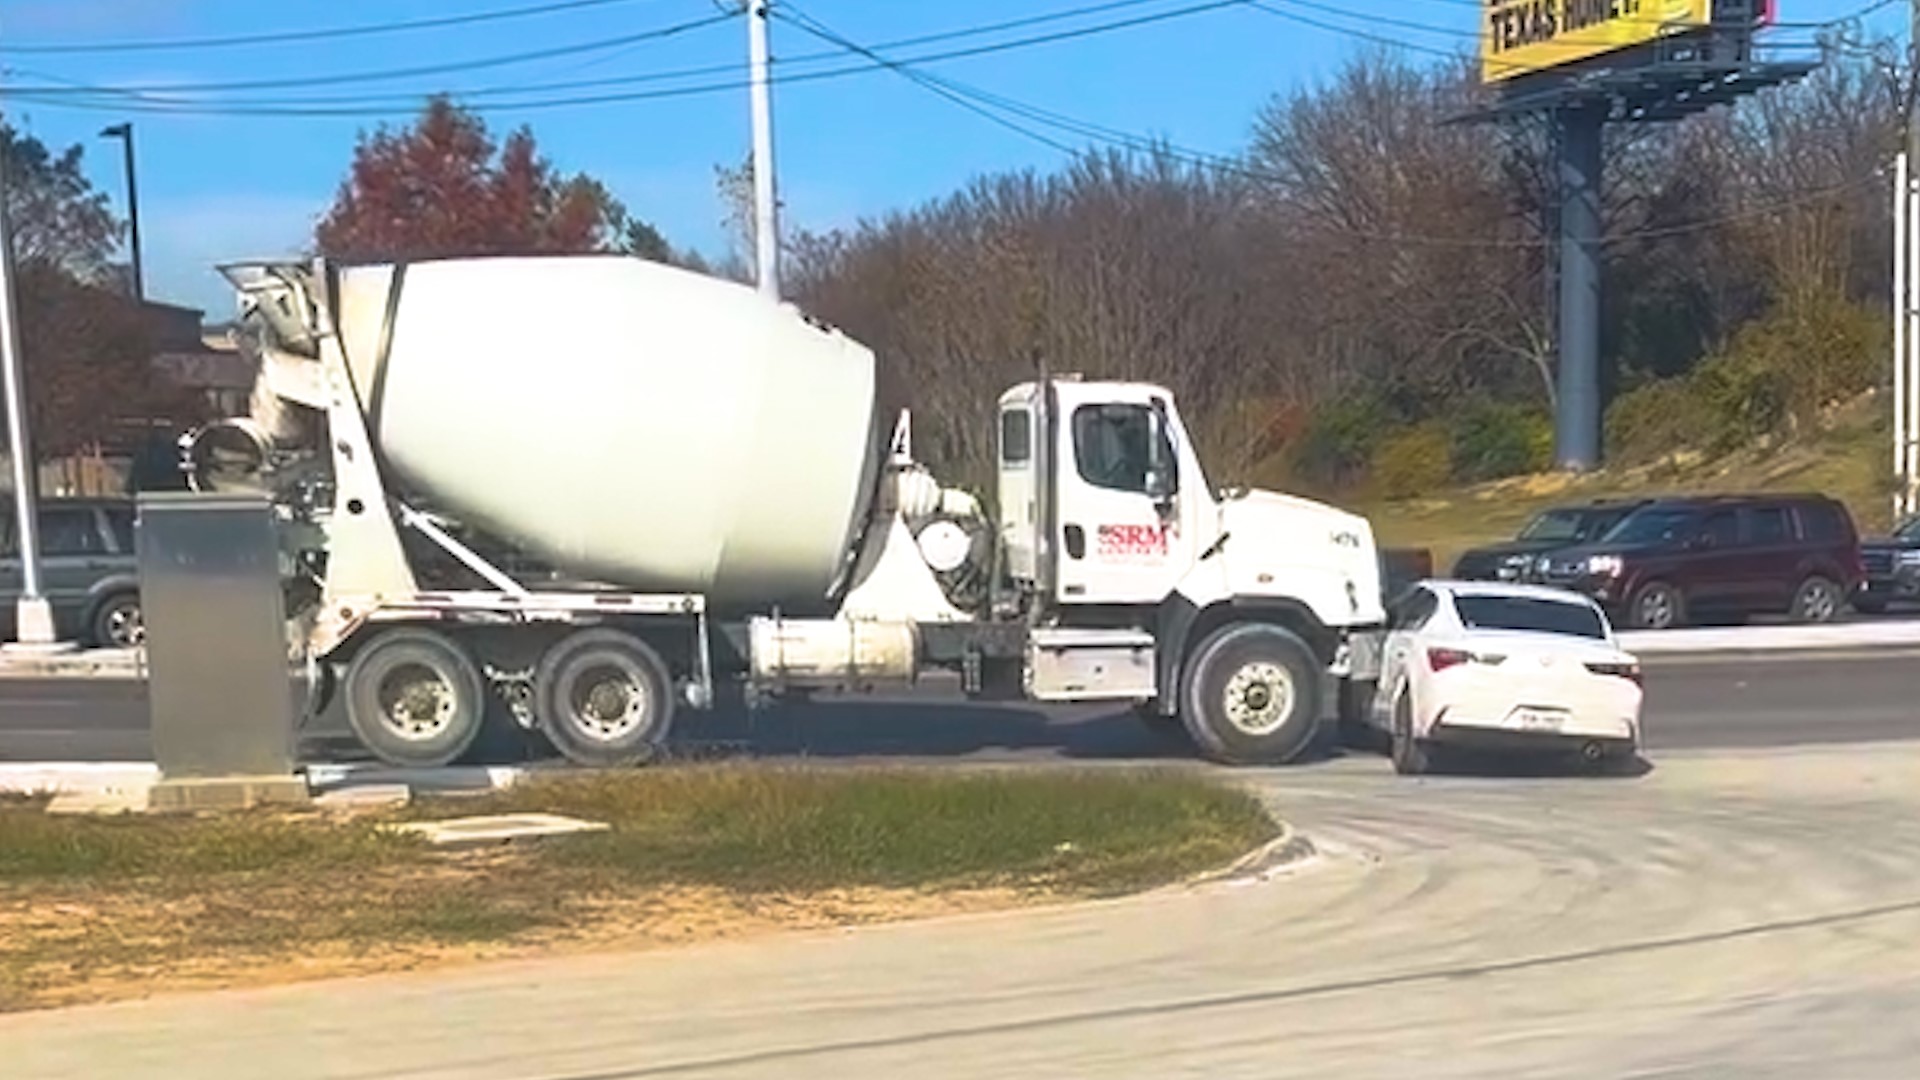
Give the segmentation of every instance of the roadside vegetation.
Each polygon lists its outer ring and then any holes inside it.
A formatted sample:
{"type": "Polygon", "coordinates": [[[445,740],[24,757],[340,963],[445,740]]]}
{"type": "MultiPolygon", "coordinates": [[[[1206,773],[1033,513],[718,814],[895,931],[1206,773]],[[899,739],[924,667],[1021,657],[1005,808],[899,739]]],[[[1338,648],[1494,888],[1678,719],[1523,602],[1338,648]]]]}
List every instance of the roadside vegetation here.
{"type": "Polygon", "coordinates": [[[1764,435],[1739,448],[1716,453],[1703,449],[1685,448],[1581,475],[1553,472],[1525,474],[1476,484],[1438,483],[1419,497],[1397,498],[1378,488],[1360,490],[1346,502],[1373,521],[1383,546],[1430,548],[1436,573],[1446,574],[1461,551],[1477,545],[1511,538],[1533,514],[1552,506],[1595,499],[1720,492],[1820,492],[1845,502],[1863,534],[1885,530],[1890,524],[1887,410],[1882,394],[1868,393],[1842,405],[1823,409],[1794,436],[1764,435]]]}
{"type": "Polygon", "coordinates": [[[253,983],[405,968],[432,961],[581,947],[634,948],[796,927],[818,927],[1112,894],[1153,887],[1223,865],[1276,835],[1279,828],[1254,796],[1181,770],[1018,771],[840,770],[697,766],[541,779],[507,792],[429,801],[404,811],[355,815],[273,811],[206,817],[50,816],[38,799],[0,801],[0,1010],[139,995],[160,989],[253,983]],[[559,813],[607,823],[609,832],[448,852],[382,827],[399,820],[531,811],[559,813]]]}

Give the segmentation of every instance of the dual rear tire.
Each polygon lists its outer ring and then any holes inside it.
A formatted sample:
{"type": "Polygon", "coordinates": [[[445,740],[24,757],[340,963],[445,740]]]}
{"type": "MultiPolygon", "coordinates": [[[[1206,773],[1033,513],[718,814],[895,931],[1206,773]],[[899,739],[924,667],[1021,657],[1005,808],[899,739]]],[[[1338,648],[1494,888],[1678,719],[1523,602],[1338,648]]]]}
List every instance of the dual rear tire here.
{"type": "MultiPolygon", "coordinates": [[[[347,719],[359,741],[384,762],[400,767],[439,767],[464,756],[481,733],[490,700],[485,681],[475,657],[452,635],[424,628],[400,628],[379,632],[358,651],[344,673],[347,719]]],[[[534,673],[532,710],[542,733],[571,761],[594,768],[641,764],[657,756],[666,740],[674,712],[673,681],[661,656],[641,639],[618,630],[598,628],[569,633],[547,649],[534,673]]]]}

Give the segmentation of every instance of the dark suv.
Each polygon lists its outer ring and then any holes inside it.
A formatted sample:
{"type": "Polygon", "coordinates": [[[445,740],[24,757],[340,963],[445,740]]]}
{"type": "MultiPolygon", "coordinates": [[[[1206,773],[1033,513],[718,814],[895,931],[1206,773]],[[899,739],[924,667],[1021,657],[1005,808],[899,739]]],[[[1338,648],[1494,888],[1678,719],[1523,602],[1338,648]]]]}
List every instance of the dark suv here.
{"type": "MultiPolygon", "coordinates": [[[[51,606],[58,636],[102,647],[130,647],[145,642],[134,540],[135,506],[131,500],[101,499],[53,499],[40,502],[37,516],[43,592],[51,606]]],[[[24,585],[11,499],[0,512],[0,641],[15,639],[17,602],[24,585]]]]}
{"type": "Polygon", "coordinates": [[[1860,612],[1874,614],[1884,611],[1892,603],[1920,603],[1920,515],[1901,523],[1888,538],[1862,542],[1862,559],[1865,577],[1853,598],[1853,606],[1860,612]]]}
{"type": "Polygon", "coordinates": [[[1455,580],[1524,581],[1534,577],[1541,558],[1555,550],[1596,542],[1629,513],[1650,500],[1601,500],[1582,505],[1555,507],[1539,513],[1526,524],[1512,541],[1470,549],[1457,558],[1452,575],[1455,580]]]}
{"type": "Polygon", "coordinates": [[[1652,501],[1629,514],[1598,542],[1553,553],[1540,577],[1545,583],[1583,593],[1600,602],[1619,625],[1640,630],[1681,626],[1695,616],[1781,613],[1803,622],[1826,622],[1838,614],[1863,578],[1859,541],[1852,519],[1843,505],[1822,495],[1677,497],[1652,501]]]}

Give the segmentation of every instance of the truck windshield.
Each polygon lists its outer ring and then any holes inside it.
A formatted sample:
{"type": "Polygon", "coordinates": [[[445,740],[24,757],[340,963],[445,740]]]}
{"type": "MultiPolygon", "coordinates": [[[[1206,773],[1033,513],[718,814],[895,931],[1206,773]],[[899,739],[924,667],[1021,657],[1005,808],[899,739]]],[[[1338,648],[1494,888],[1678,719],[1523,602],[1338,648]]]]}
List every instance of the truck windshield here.
{"type": "Polygon", "coordinates": [[[1597,611],[1583,604],[1527,597],[1482,595],[1478,596],[1456,596],[1455,606],[1463,626],[1470,630],[1478,629],[1541,632],[1597,639],[1605,639],[1605,626],[1597,611]]]}

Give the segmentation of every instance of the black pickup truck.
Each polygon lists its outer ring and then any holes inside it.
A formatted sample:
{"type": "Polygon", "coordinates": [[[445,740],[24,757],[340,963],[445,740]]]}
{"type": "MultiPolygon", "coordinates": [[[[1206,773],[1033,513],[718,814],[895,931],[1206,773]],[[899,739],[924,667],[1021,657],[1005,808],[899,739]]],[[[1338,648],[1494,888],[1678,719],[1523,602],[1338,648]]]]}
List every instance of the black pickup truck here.
{"type": "Polygon", "coordinates": [[[1920,604],[1920,514],[1901,523],[1889,537],[1864,539],[1860,546],[1864,577],[1852,600],[1853,608],[1862,613],[1877,614],[1898,603],[1920,604]]]}

